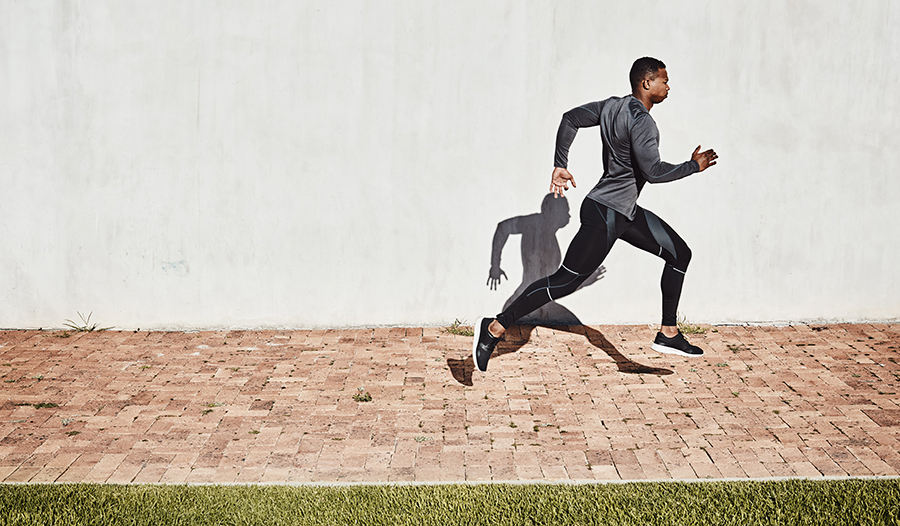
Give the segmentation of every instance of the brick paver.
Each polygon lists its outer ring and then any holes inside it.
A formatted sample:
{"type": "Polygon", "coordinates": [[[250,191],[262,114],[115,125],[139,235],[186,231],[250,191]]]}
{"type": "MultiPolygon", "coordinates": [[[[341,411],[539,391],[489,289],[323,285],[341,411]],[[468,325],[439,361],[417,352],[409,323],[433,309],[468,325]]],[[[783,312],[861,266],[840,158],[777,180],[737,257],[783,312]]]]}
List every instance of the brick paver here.
{"type": "Polygon", "coordinates": [[[471,339],[436,328],[389,328],[297,331],[121,332],[0,331],[0,480],[7,482],[221,483],[614,480],[852,476],[898,476],[900,468],[899,324],[822,326],[753,327],[720,326],[690,338],[706,350],[704,358],[691,359],[660,355],[648,349],[655,331],[647,326],[519,327],[509,331],[485,374],[475,372],[469,353],[471,339]],[[353,399],[368,392],[371,402],[353,399]]]}

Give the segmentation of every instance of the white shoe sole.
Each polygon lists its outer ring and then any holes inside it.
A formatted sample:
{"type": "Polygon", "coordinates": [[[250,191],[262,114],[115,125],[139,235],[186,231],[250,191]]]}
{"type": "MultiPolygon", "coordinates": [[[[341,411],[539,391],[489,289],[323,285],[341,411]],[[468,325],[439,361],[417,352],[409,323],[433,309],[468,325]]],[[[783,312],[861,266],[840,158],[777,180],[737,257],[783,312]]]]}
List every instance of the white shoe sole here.
{"type": "Polygon", "coordinates": [[[476,321],[473,328],[474,330],[474,336],[473,340],[472,353],[473,363],[475,364],[475,368],[481,372],[487,372],[482,370],[478,367],[477,352],[477,347],[480,340],[481,332],[482,321],[484,320],[484,317],[479,317],[476,321]]]}
{"type": "Polygon", "coordinates": [[[692,354],[686,353],[678,349],[666,346],[659,344],[655,343],[650,347],[655,351],[666,354],[670,354],[693,358],[703,356],[703,354],[692,354]]]}

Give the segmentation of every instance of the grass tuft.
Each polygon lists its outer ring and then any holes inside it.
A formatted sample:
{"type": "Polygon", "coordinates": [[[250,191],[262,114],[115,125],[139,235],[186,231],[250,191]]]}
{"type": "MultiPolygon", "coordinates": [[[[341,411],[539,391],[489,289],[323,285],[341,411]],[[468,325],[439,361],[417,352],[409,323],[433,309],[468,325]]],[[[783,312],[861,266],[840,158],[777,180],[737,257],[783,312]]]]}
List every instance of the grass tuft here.
{"type": "Polygon", "coordinates": [[[698,325],[691,324],[683,315],[679,314],[678,316],[677,323],[678,330],[683,334],[705,334],[708,329],[698,325]]]}
{"type": "Polygon", "coordinates": [[[353,399],[358,402],[368,402],[372,401],[372,396],[363,388],[358,388],[358,393],[353,395],[353,399]]]}
{"type": "Polygon", "coordinates": [[[474,336],[474,329],[470,326],[465,325],[466,321],[465,320],[461,321],[457,318],[450,326],[444,329],[444,331],[451,334],[463,336],[470,337],[474,336]]]}
{"type": "Polygon", "coordinates": [[[77,324],[76,322],[67,319],[65,325],[75,332],[83,332],[104,331],[109,329],[109,327],[104,328],[100,328],[98,323],[91,324],[90,321],[92,315],[92,311],[86,318],[79,312],[77,313],[83,323],[77,324]]]}
{"type": "Polygon", "coordinates": [[[900,479],[791,480],[780,481],[632,483],[620,484],[560,485],[545,484],[513,485],[496,484],[466,485],[310,487],[274,486],[201,486],[68,484],[0,485],[0,524],[17,525],[47,524],[62,525],[159,525],[265,524],[270,525],[336,525],[340,524],[445,526],[449,524],[484,525],[622,525],[639,524],[689,526],[715,524],[754,525],[896,525],[900,516],[900,479]]]}

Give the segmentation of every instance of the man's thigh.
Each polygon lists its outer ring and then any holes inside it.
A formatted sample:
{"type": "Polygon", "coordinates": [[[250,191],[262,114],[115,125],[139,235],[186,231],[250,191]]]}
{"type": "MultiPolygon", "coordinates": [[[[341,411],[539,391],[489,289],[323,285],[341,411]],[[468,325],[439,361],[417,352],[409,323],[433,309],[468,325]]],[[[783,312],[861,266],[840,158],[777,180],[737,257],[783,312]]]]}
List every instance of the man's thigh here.
{"type": "Polygon", "coordinates": [[[686,244],[673,228],[652,212],[638,206],[635,218],[629,229],[624,232],[620,238],[635,247],[664,259],[670,263],[674,263],[679,257],[688,254],[688,248],[686,244]]]}

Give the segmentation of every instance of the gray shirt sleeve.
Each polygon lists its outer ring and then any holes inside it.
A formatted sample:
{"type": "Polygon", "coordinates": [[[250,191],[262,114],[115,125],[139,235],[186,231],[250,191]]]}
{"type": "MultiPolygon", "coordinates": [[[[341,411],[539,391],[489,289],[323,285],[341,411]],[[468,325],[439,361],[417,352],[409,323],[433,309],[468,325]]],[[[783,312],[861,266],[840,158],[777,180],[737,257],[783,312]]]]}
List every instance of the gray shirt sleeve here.
{"type": "Polygon", "coordinates": [[[632,130],[632,152],[638,168],[648,182],[653,183],[659,183],[672,181],[680,179],[699,171],[699,165],[696,161],[692,160],[676,165],[661,161],[659,153],[659,132],[654,120],[646,113],[642,118],[637,119],[632,130]]]}
{"type": "Polygon", "coordinates": [[[554,167],[567,168],[567,160],[569,149],[577,133],[578,128],[589,127],[600,125],[600,113],[603,105],[603,101],[597,101],[580,106],[569,111],[564,114],[558,129],[556,143],[554,163],[554,167]]]}

